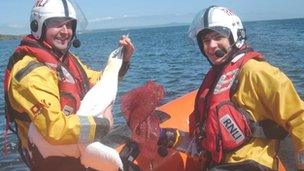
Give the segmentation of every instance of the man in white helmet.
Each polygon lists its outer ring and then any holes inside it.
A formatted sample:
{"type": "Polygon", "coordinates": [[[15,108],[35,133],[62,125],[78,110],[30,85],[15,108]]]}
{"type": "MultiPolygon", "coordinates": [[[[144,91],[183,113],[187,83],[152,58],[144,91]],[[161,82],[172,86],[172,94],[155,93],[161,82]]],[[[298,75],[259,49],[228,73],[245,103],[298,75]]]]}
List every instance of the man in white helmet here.
{"type": "MultiPolygon", "coordinates": [[[[43,158],[37,148],[28,139],[28,132],[30,123],[32,123],[47,142],[53,145],[61,145],[83,143],[91,143],[107,134],[113,124],[113,117],[111,111],[107,110],[102,117],[84,116],[75,115],[80,105],[81,100],[89,90],[101,77],[102,73],[90,69],[81,62],[78,57],[74,56],[69,50],[71,45],[80,46],[75,37],[77,28],[80,24],[80,17],[75,5],[71,0],[37,0],[32,10],[30,22],[31,34],[23,38],[23,39],[11,57],[8,64],[5,76],[5,83],[6,117],[8,121],[16,123],[16,132],[20,141],[21,156],[27,164],[32,170],[87,170],[81,164],[79,159],[70,157],[53,157],[43,158]]],[[[122,36],[118,43],[123,47],[123,61],[118,75],[122,78],[127,72],[134,49],[130,39],[126,36],[122,36]]]]}
{"type": "MultiPolygon", "coordinates": [[[[255,51],[246,44],[246,37],[245,30],[239,17],[230,10],[224,7],[212,6],[197,14],[192,23],[189,29],[189,36],[196,42],[197,42],[202,53],[210,63],[211,67],[204,79],[196,97],[194,109],[189,118],[189,131],[191,136],[195,137],[197,149],[200,155],[204,154],[201,158],[207,158],[208,171],[259,171],[282,170],[278,156],[279,141],[285,137],[287,133],[291,136],[296,153],[297,165],[299,170],[304,169],[304,103],[300,98],[288,77],[277,68],[265,61],[261,54],[255,51]]],[[[159,140],[159,144],[169,147],[177,147],[182,140],[175,140],[178,134],[171,129],[163,129],[159,140]]]]}

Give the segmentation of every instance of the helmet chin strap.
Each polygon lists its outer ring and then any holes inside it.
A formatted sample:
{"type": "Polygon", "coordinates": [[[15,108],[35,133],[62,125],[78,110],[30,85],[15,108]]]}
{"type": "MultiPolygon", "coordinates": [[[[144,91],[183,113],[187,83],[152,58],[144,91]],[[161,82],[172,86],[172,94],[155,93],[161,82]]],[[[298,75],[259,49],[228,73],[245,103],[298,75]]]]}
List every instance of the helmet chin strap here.
{"type": "Polygon", "coordinates": [[[230,45],[227,49],[221,48],[220,48],[216,50],[215,51],[214,53],[217,58],[220,58],[224,56],[229,52],[230,52],[231,48],[232,49],[230,45]]]}
{"type": "Polygon", "coordinates": [[[80,41],[77,37],[76,31],[77,30],[73,31],[73,36],[71,40],[70,40],[66,49],[64,50],[60,50],[62,53],[62,59],[63,61],[69,51],[72,45],[74,48],[79,48],[81,46],[81,42],[80,41]]]}
{"type": "Polygon", "coordinates": [[[75,33],[75,36],[68,44],[67,48],[65,50],[61,51],[62,53],[62,55],[63,61],[66,56],[68,52],[71,47],[72,44],[74,48],[79,48],[81,46],[81,42],[80,41],[77,37],[75,33]]]}
{"type": "Polygon", "coordinates": [[[245,44],[243,46],[239,48],[231,46],[230,47],[231,50],[226,53],[227,59],[222,64],[216,65],[212,64],[210,60],[208,59],[210,58],[207,58],[209,62],[212,66],[216,66],[218,68],[224,67],[225,65],[229,63],[237,56],[243,53],[247,53],[247,52],[252,50],[252,48],[251,48],[245,44]]]}
{"type": "Polygon", "coordinates": [[[224,56],[234,49],[239,49],[239,48],[235,46],[240,40],[238,38],[237,41],[232,44],[227,48],[220,48],[215,51],[215,56],[219,58],[223,57],[224,56]]]}
{"type": "MultiPolygon", "coordinates": [[[[69,51],[69,50],[71,47],[73,41],[71,40],[68,44],[67,48],[63,50],[59,50],[59,53],[60,51],[62,55],[60,56],[59,56],[62,60],[63,62],[66,57],[69,51]]],[[[58,51],[56,47],[55,49],[58,51]]]]}
{"type": "Polygon", "coordinates": [[[69,42],[66,48],[62,50],[63,49],[59,49],[54,46],[55,45],[50,45],[48,42],[44,41],[42,41],[43,45],[46,46],[51,49],[51,51],[55,54],[53,55],[57,55],[55,56],[59,58],[57,59],[63,60],[64,60],[64,59],[66,56],[71,46],[72,42],[72,41],[69,42]]]}
{"type": "Polygon", "coordinates": [[[237,56],[237,55],[236,51],[241,48],[238,48],[234,45],[239,42],[237,41],[231,45],[226,49],[221,49],[221,48],[216,50],[215,52],[215,56],[219,58],[226,56],[226,60],[222,64],[216,65],[213,64],[207,56],[207,58],[209,62],[212,66],[217,66],[219,67],[224,66],[228,63],[236,56],[237,56]]]}
{"type": "MultiPolygon", "coordinates": [[[[232,60],[233,52],[234,54],[233,48],[231,48],[231,46],[229,47],[228,48],[223,50],[224,49],[217,49],[214,54],[217,58],[221,58],[225,56],[226,56],[225,62],[222,63],[224,64],[220,64],[217,66],[221,66],[226,64],[232,60]]],[[[213,66],[214,66],[213,62],[212,65],[213,66]]],[[[209,58],[208,59],[209,61],[209,58]]]]}
{"type": "Polygon", "coordinates": [[[70,49],[73,44],[73,47],[77,48],[81,46],[81,42],[80,41],[77,37],[76,32],[74,37],[73,35],[73,39],[69,41],[69,42],[66,49],[62,50],[58,49],[57,48],[53,46],[53,48],[57,56],[63,60],[61,61],[63,61],[70,49]]]}

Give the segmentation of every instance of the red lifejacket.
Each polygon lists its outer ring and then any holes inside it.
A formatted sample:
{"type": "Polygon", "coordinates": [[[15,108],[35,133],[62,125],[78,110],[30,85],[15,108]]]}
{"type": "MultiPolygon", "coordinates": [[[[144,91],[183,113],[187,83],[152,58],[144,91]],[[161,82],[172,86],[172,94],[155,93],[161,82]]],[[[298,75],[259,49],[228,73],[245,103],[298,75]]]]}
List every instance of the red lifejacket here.
{"type": "Polygon", "coordinates": [[[194,112],[190,116],[190,132],[196,136],[199,144],[203,149],[208,151],[211,155],[212,161],[219,164],[222,160],[223,152],[235,149],[241,146],[247,141],[251,134],[250,126],[242,110],[230,100],[233,94],[232,90],[236,87],[238,74],[241,68],[248,60],[253,58],[259,60],[263,57],[258,53],[253,51],[249,51],[241,58],[235,62],[230,62],[220,69],[212,67],[207,74],[196,96],[194,112]]]}
{"type": "MultiPolygon", "coordinates": [[[[8,96],[8,88],[9,81],[11,74],[11,69],[13,68],[14,64],[23,59],[27,55],[36,57],[39,62],[34,62],[29,64],[29,68],[43,66],[41,65],[47,66],[56,72],[58,76],[58,85],[60,98],[61,110],[67,115],[71,114],[75,114],[79,107],[81,99],[83,98],[91,86],[84,70],[78,60],[69,51],[61,62],[57,56],[49,45],[43,42],[40,42],[34,39],[32,35],[28,35],[21,41],[20,45],[16,48],[14,53],[10,58],[5,72],[4,79],[4,84],[5,104],[6,128],[4,134],[4,151],[7,155],[7,146],[8,142],[7,138],[9,129],[16,134],[19,139],[19,143],[21,143],[20,139],[17,133],[17,126],[15,123],[15,129],[11,127],[11,122],[15,122],[15,119],[20,120],[26,122],[31,122],[29,116],[25,113],[19,113],[18,111],[14,110],[9,101],[8,96]]],[[[21,155],[22,160],[30,167],[31,165],[30,158],[27,151],[19,151],[21,155]]]]}
{"type": "MultiPolygon", "coordinates": [[[[57,74],[59,78],[57,79],[59,80],[58,85],[60,93],[60,102],[62,111],[67,115],[71,114],[76,112],[80,106],[80,102],[90,87],[88,79],[86,74],[81,65],[78,61],[69,51],[62,62],[59,59],[49,46],[40,42],[39,42],[30,35],[24,38],[21,43],[16,49],[14,53],[10,59],[9,63],[5,72],[4,85],[4,90],[7,95],[8,88],[8,82],[10,77],[10,73],[12,68],[14,64],[20,60],[26,55],[34,56],[38,61],[54,70],[57,74]]],[[[6,104],[7,107],[6,116],[10,118],[7,120],[11,121],[14,119],[19,119],[29,121],[25,114],[18,114],[18,112],[14,111],[10,105],[8,99],[6,95],[6,104]]]]}

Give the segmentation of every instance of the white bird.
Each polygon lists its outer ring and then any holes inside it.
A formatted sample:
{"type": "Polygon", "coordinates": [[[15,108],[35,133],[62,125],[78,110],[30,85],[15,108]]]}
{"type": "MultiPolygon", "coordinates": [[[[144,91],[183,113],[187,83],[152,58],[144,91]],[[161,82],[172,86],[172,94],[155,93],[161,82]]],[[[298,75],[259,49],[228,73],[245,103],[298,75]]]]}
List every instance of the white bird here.
{"type": "Polygon", "coordinates": [[[78,109],[77,114],[78,115],[82,116],[86,116],[89,114],[95,116],[99,116],[104,112],[107,107],[113,103],[116,97],[118,84],[118,75],[122,62],[123,55],[122,54],[122,47],[118,47],[120,48],[115,49],[109,56],[107,63],[107,64],[100,79],[87,93],[81,102],[80,108],[78,109]]]}
{"type": "MultiPolygon", "coordinates": [[[[104,170],[109,171],[114,170],[123,169],[123,165],[118,152],[114,149],[103,144],[99,142],[95,142],[88,144],[55,145],[49,144],[40,134],[36,128],[33,124],[31,124],[29,130],[28,136],[30,141],[35,144],[44,158],[51,156],[69,156],[73,157],[78,158],[80,157],[81,163],[86,167],[90,167],[97,170],[104,170]]],[[[99,81],[88,91],[86,95],[81,102],[80,108],[75,114],[82,116],[86,116],[91,115],[99,117],[103,117],[102,115],[108,107],[114,103],[116,97],[118,84],[118,76],[120,68],[122,64],[123,56],[122,51],[123,47],[122,46],[112,51],[108,58],[107,64],[105,68],[99,81]]]]}

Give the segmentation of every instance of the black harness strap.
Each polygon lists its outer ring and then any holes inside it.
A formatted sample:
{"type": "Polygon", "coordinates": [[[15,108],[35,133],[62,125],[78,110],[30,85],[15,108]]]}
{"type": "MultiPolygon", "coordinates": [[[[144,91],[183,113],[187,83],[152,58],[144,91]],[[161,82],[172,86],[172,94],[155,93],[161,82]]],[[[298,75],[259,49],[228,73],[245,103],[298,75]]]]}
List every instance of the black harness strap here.
{"type": "Polygon", "coordinates": [[[257,122],[254,122],[252,125],[253,128],[252,137],[262,138],[275,139],[281,140],[285,138],[288,134],[288,132],[282,127],[273,121],[269,119],[268,119],[257,122]]]}

